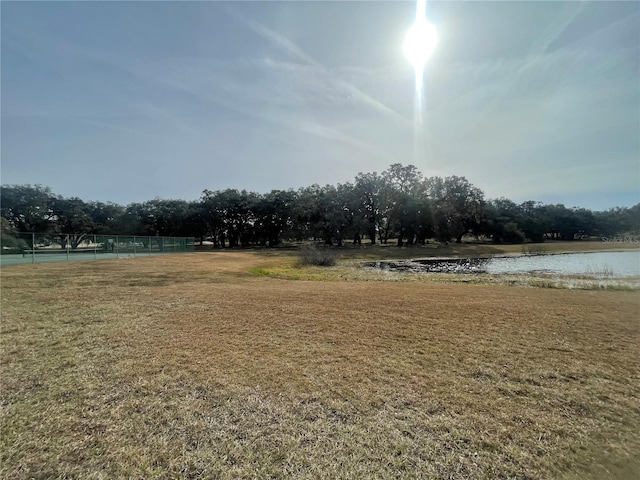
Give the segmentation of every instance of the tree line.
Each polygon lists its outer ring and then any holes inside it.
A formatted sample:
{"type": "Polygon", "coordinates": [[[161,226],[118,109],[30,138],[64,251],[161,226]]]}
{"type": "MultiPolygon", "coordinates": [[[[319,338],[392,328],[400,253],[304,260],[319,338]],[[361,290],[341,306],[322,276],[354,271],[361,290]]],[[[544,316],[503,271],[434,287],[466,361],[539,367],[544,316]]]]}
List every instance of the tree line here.
{"type": "Polygon", "coordinates": [[[497,243],[542,242],[547,239],[576,240],[588,237],[609,237],[638,234],[640,230],[640,205],[600,211],[529,201],[519,204],[505,198],[486,200],[483,192],[463,177],[426,177],[413,165],[394,164],[382,173],[359,173],[351,183],[320,186],[316,184],[296,190],[276,190],[263,194],[234,189],[204,191],[197,201],[155,199],[123,206],[116,203],[87,202],[77,197],[65,198],[40,185],[2,185],[0,195],[1,235],[6,238],[16,233],[31,232],[44,233],[75,248],[89,235],[187,236],[212,242],[214,248],[260,245],[274,247],[285,241],[312,239],[331,245],[396,242],[400,246],[426,243],[433,240],[441,242],[460,242],[469,235],[497,243]]]}

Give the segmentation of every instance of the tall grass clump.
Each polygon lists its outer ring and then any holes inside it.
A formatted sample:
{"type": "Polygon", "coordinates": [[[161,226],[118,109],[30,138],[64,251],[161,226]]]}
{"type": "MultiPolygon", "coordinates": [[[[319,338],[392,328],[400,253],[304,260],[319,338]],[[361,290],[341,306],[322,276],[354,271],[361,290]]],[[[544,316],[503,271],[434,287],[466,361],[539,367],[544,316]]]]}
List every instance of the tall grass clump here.
{"type": "Polygon", "coordinates": [[[607,265],[604,265],[599,267],[595,267],[589,266],[586,271],[586,275],[591,276],[598,278],[611,278],[615,276],[614,273],[613,268],[607,265]]]}
{"type": "Polygon", "coordinates": [[[300,264],[308,266],[335,266],[337,259],[337,252],[326,246],[307,245],[300,247],[299,254],[300,264]]]}

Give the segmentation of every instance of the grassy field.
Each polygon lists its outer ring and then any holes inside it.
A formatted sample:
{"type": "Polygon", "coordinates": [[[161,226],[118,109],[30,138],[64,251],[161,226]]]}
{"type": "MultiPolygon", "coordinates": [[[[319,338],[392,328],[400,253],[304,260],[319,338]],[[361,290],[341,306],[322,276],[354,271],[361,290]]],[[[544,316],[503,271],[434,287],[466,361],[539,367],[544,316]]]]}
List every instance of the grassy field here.
{"type": "MultiPolygon", "coordinates": [[[[269,271],[297,269],[288,253],[214,252],[157,257],[2,268],[1,393],[0,477],[8,479],[249,478],[617,479],[636,478],[640,470],[640,300],[638,292],[529,288],[496,284],[384,279],[343,280],[344,264],[321,275],[302,269],[297,281],[269,277],[269,271]]],[[[372,250],[356,254],[370,258],[384,254],[372,250]]]]}

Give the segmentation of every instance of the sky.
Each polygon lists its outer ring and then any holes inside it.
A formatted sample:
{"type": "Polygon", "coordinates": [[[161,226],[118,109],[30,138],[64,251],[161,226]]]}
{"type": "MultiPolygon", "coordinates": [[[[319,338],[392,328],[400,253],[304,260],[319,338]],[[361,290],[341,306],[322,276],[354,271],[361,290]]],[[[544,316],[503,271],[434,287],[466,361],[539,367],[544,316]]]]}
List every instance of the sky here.
{"type": "Polygon", "coordinates": [[[401,44],[415,17],[415,2],[178,2],[23,2],[1,1],[1,184],[41,184],[66,197],[77,196],[87,201],[110,201],[124,205],[156,198],[198,200],[203,190],[234,188],[259,192],[353,181],[358,172],[382,172],[394,163],[413,164],[426,176],[464,176],[490,198],[506,197],[518,203],[530,200],[601,210],[640,203],[640,2],[551,2],[427,1],[426,15],[438,30],[438,43],[425,68],[421,126],[416,121],[413,67],[404,56],[401,44]]]}

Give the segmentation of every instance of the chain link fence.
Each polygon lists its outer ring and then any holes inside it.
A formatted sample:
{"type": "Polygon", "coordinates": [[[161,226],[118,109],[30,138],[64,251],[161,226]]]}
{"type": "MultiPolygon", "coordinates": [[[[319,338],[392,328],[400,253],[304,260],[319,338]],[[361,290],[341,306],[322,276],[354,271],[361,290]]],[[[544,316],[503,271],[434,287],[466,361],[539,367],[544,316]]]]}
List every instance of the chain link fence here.
{"type": "Polygon", "coordinates": [[[195,248],[194,237],[129,236],[116,235],[60,234],[19,233],[3,234],[0,238],[0,262],[1,266],[30,263],[34,263],[104,259],[148,256],[166,254],[193,252],[195,248]]]}

